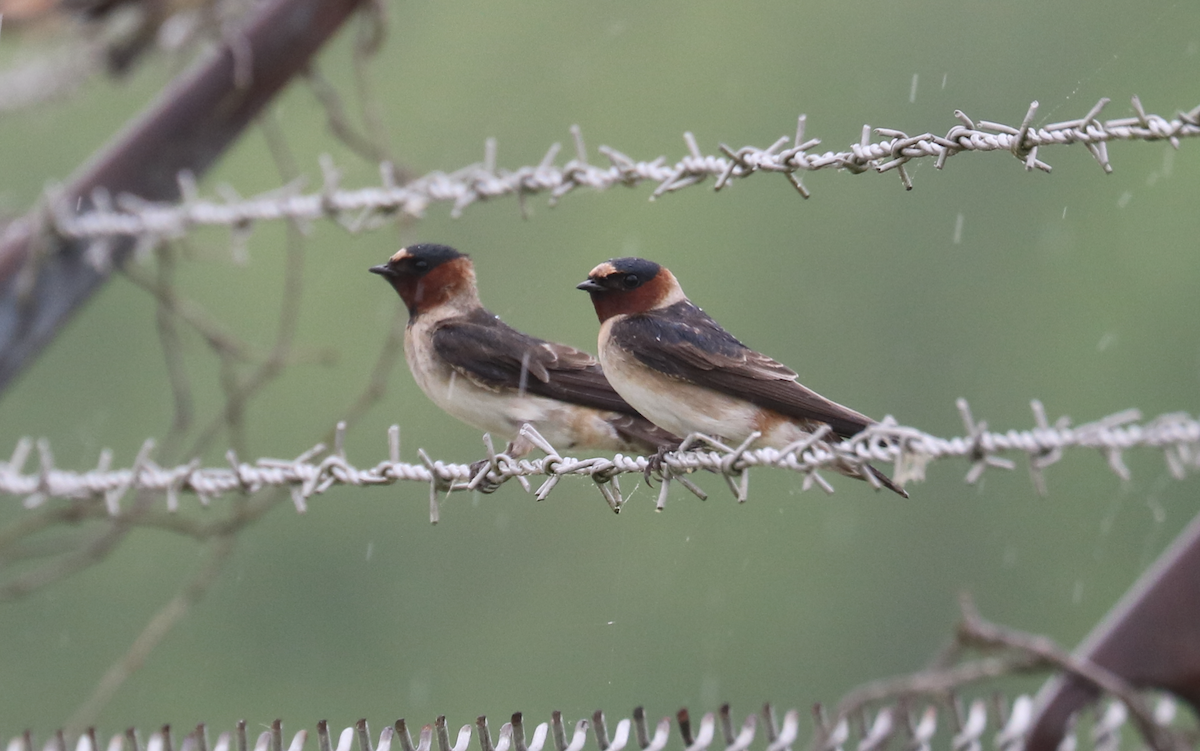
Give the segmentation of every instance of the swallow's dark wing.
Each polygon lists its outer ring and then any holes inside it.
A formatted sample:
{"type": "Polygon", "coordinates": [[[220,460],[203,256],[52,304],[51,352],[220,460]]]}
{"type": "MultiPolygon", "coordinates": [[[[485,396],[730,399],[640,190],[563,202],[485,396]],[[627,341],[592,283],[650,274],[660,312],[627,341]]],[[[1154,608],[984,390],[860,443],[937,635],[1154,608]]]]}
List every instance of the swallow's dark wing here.
{"type": "Polygon", "coordinates": [[[800,384],[795,372],[771,358],[749,349],[689,300],[668,307],[628,317],[614,324],[611,333],[613,342],[648,366],[669,376],[749,401],[797,420],[815,420],[828,423],[837,435],[848,438],[875,421],[859,413],[827,399],[800,384]]]}
{"type": "Polygon", "coordinates": [[[652,451],[662,446],[673,448],[679,445],[680,439],[650,422],[618,395],[607,380],[598,361],[587,353],[568,346],[539,339],[519,332],[481,308],[471,315],[445,322],[433,333],[433,346],[438,355],[459,373],[486,388],[522,392],[620,414],[609,420],[615,430],[627,440],[642,444],[644,450],[652,451]]]}
{"type": "Polygon", "coordinates": [[[594,408],[637,415],[636,411],[615,392],[605,377],[598,361],[587,353],[568,346],[539,339],[519,332],[483,309],[470,315],[449,320],[438,327],[433,334],[433,345],[436,352],[459,373],[487,388],[515,390],[594,408]]]}

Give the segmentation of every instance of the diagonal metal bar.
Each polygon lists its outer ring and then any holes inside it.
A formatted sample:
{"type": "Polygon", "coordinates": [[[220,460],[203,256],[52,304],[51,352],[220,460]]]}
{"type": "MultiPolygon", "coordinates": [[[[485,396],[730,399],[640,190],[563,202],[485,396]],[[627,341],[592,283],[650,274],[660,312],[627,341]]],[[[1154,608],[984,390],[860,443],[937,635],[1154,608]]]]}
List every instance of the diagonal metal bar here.
{"type": "MultiPolygon", "coordinates": [[[[269,0],[253,13],[242,28],[228,33],[223,43],[209,57],[177,78],[148,110],[133,121],[71,179],[58,199],[80,211],[94,208],[98,189],[109,195],[130,194],[147,201],[175,201],[181,198],[180,172],[198,175],[210,167],[246,126],[328,40],[362,0],[269,0]]],[[[0,393],[54,336],[60,327],[107,279],[108,273],[87,260],[88,241],[68,239],[54,234],[44,213],[37,210],[10,225],[0,240],[0,393]]],[[[104,256],[120,264],[134,246],[133,238],[115,238],[104,256]]]]}
{"type": "MultiPolygon", "coordinates": [[[[1200,515],[1197,515],[1172,545],[1134,585],[1076,650],[1076,657],[1111,671],[1135,687],[1167,689],[1200,710],[1200,515]]],[[[1076,678],[1056,677],[1047,683],[1038,694],[1034,719],[1027,741],[1026,751],[1055,751],[1067,732],[1072,715],[1098,698],[1097,690],[1076,678]]]]}

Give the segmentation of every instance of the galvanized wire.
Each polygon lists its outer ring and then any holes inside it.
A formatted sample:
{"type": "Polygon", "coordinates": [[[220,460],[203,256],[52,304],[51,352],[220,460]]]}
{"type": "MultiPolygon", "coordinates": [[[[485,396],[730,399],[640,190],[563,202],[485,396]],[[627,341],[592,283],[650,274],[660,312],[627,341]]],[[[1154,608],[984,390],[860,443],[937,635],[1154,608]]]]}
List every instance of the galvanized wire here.
{"type": "Polygon", "coordinates": [[[97,240],[88,256],[98,268],[108,264],[107,242],[118,237],[137,237],[144,248],[184,236],[193,226],[227,226],[241,243],[257,222],[287,219],[303,223],[324,218],[335,219],[352,232],[379,226],[398,214],[421,218],[432,204],[449,203],[454,217],[476,202],[504,197],[548,194],[551,205],[579,187],[600,191],[617,186],[635,187],[647,182],[657,184],[650,199],[713,179],[716,190],[757,173],[781,173],[806,198],[810,193],[798,177],[805,172],[834,168],[854,173],[896,171],[907,190],[913,185],[904,165],[913,160],[931,158],[940,170],[951,156],[972,152],[1007,152],[1020,159],[1026,169],[1052,170],[1038,155],[1044,147],[1083,144],[1107,173],[1112,171],[1106,147],[1110,141],[1166,141],[1178,149],[1181,139],[1200,135],[1200,106],[1170,119],[1146,112],[1137,96],[1132,97],[1133,116],[1102,121],[1097,118],[1110,99],[1102,99],[1081,118],[1033,127],[1039,103],[1033,102],[1018,127],[972,118],[956,110],[957,123],[943,137],[929,132],[911,136],[896,129],[863,126],[860,139],[844,151],[816,151],[821,139],[805,139],[806,117],[800,116],[794,138],[786,135],[767,147],[746,146],[736,150],[722,143],[719,155],[704,155],[691,132],[683,134],[689,153],[671,164],[664,157],[642,162],[610,147],[599,147],[609,165],[592,165],[578,125],[571,129],[575,144],[575,157],[561,166],[556,164],[561,145],[553,144],[539,164],[511,170],[497,168],[495,139],[487,140],[484,161],[452,172],[435,171],[400,186],[391,163],[380,164],[381,186],[343,189],[340,175],[329,156],[322,156],[323,185],[319,191],[304,193],[299,182],[247,200],[231,188],[222,188],[223,200],[202,199],[191,175],[179,175],[182,199],[178,204],[149,203],[129,195],[111,197],[100,190],[93,194],[91,207],[77,215],[77,206],[50,197],[52,231],[66,237],[97,240]],[[872,132],[881,138],[871,142],[872,132]]]}
{"type": "MultiPolygon", "coordinates": [[[[431,520],[437,522],[440,494],[459,490],[490,489],[512,478],[542,501],[565,476],[584,476],[593,480],[615,512],[625,503],[617,481],[619,474],[645,474],[653,459],[641,456],[566,458],[527,424],[522,433],[547,455],[540,459],[518,459],[493,449],[489,436],[484,436],[488,457],[472,465],[433,460],[419,448],[420,463],[401,462],[399,426],[389,429],[389,458],[369,468],[356,467],[345,457],[345,424],[339,426],[333,451],[320,444],[293,459],[260,458],[254,464],[242,462],[233,451],[227,452],[228,467],[201,467],[198,461],[169,468],[157,466],[151,459],[154,442],[147,440],[130,468],[112,469],[112,452],[104,450],[97,467],[84,473],[56,468],[49,442],[21,438],[8,462],[0,462],[0,494],[23,497],[25,508],[36,508],[54,499],[101,502],[112,516],[120,514],[122,500],[128,492],[164,494],[168,511],[176,511],[186,493],[205,504],[227,493],[253,493],[267,487],[288,487],[297,510],[305,511],[308,499],[335,486],[376,486],[405,481],[429,484],[431,520]],[[39,466],[32,473],[24,470],[36,445],[39,466]],[[535,492],[529,485],[529,477],[546,478],[535,492]]],[[[1126,480],[1131,476],[1122,456],[1127,449],[1146,448],[1162,451],[1170,472],[1179,479],[1200,467],[1200,422],[1185,413],[1166,413],[1144,423],[1138,410],[1127,410],[1074,428],[1065,417],[1050,425],[1040,402],[1031,403],[1036,427],[1000,433],[989,431],[985,422],[975,420],[965,399],[958,402],[966,435],[944,439],[888,419],[845,441],[827,443],[827,428],[783,449],[747,447],[753,437],[740,446],[729,446],[706,436],[691,435],[677,451],[665,454],[658,469],[663,477],[656,506],[663,509],[670,484],[675,480],[704,497],[687,476],[701,470],[722,475],[739,501],[748,499],[748,469],[767,466],[804,474],[803,489],[816,484],[831,494],[834,488],[819,474],[825,468],[861,467],[866,462],[895,462],[898,482],[923,478],[925,465],[937,459],[966,458],[971,464],[965,480],[974,484],[988,467],[1011,469],[1016,465],[1003,454],[1025,454],[1036,487],[1044,493],[1043,470],[1060,459],[1066,449],[1090,449],[1103,453],[1111,470],[1126,480]]],[[[869,473],[863,473],[866,480],[878,483],[869,473]]]]}
{"type": "MultiPolygon", "coordinates": [[[[640,706],[629,717],[612,722],[601,711],[571,724],[556,710],[547,721],[528,729],[520,712],[513,714],[493,738],[485,715],[460,728],[454,736],[444,715],[421,727],[415,740],[404,718],[387,727],[374,739],[365,718],[335,734],[324,720],[316,725],[318,751],[390,751],[394,744],[402,751],[468,751],[473,738],[480,751],[619,751],[661,751],[669,745],[688,751],[787,751],[802,746],[800,711],[790,709],[778,722],[774,708],[767,703],[760,713],[748,715],[740,725],[735,724],[729,705],[705,714],[694,724],[686,708],[653,724],[640,706]]],[[[976,700],[967,705],[890,705],[825,728],[819,707],[808,747],[816,751],[871,751],[899,741],[900,747],[920,751],[933,749],[1019,751],[1030,727],[1033,703],[1029,696],[1019,696],[1010,704],[1001,697],[989,702],[976,700]]],[[[200,724],[177,743],[169,725],[153,732],[143,740],[133,727],[103,742],[93,728],[75,740],[75,751],[195,751],[249,749],[256,751],[305,751],[310,731],[298,730],[288,742],[279,719],[255,738],[248,738],[245,720],[232,731],[221,732],[211,746],[207,726],[200,724]]],[[[1107,750],[1142,748],[1136,738],[1121,736],[1128,717],[1119,701],[1102,706],[1088,728],[1072,727],[1060,748],[1107,750]]],[[[1166,727],[1175,717],[1175,701],[1165,697],[1157,702],[1156,719],[1166,727]]],[[[30,732],[10,740],[6,751],[39,751],[30,732]]],[[[68,751],[69,741],[60,731],[45,742],[43,751],[68,751]]]]}

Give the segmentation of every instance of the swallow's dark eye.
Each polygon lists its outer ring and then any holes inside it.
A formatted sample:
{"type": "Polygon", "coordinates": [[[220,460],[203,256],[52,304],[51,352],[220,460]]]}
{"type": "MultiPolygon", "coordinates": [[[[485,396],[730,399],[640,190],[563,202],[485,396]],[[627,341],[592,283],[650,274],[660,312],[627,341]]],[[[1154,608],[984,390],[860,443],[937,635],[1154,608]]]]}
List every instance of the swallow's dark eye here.
{"type": "Polygon", "coordinates": [[[626,274],[622,280],[623,286],[627,289],[634,289],[639,285],[640,281],[636,274],[626,274]]]}
{"type": "Polygon", "coordinates": [[[413,267],[416,271],[420,272],[424,272],[428,270],[429,266],[429,262],[423,259],[418,259],[413,262],[413,267]]]}

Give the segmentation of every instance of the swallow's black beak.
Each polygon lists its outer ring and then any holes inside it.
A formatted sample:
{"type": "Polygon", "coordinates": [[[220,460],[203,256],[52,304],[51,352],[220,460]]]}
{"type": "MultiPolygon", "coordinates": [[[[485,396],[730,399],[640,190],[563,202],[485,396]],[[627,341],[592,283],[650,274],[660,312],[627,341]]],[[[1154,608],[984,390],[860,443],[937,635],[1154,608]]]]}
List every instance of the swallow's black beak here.
{"type": "Polygon", "coordinates": [[[589,292],[589,293],[596,292],[601,292],[605,290],[605,288],[597,282],[589,278],[576,286],[577,289],[589,292]]]}
{"type": "Polygon", "coordinates": [[[389,266],[385,264],[386,265],[379,265],[368,268],[370,272],[389,278],[397,276],[396,272],[389,266]]]}

